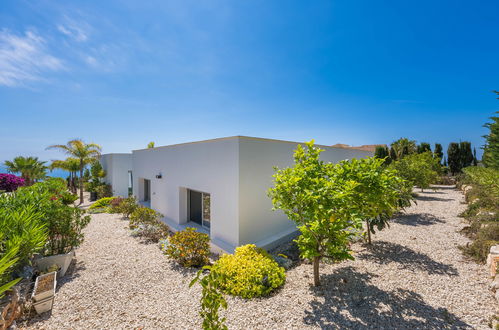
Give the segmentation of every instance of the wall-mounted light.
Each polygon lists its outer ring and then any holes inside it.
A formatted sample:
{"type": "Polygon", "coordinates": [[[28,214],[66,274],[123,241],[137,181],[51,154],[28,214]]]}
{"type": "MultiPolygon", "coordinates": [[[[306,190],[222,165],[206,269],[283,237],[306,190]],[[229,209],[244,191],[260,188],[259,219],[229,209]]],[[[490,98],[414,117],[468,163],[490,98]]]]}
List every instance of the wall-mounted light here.
{"type": "Polygon", "coordinates": [[[156,176],[157,179],[161,179],[162,178],[162,174],[160,173],[157,175],[156,176]]]}

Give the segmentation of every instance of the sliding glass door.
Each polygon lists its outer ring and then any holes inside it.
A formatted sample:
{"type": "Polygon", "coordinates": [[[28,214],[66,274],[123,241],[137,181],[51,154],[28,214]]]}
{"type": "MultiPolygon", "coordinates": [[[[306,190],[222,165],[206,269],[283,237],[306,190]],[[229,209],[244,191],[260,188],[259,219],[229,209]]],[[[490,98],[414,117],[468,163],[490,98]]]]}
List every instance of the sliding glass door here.
{"type": "Polygon", "coordinates": [[[197,223],[205,227],[210,228],[211,214],[211,208],[210,204],[211,202],[210,198],[210,194],[196,191],[192,190],[188,190],[189,194],[189,215],[190,221],[197,223]]]}

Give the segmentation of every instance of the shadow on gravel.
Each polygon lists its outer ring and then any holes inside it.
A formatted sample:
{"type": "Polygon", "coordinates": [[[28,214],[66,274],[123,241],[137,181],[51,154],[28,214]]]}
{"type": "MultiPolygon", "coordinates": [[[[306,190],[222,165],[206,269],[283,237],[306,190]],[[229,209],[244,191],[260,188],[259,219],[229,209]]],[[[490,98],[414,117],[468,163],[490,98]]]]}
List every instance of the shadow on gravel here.
{"type": "Polygon", "coordinates": [[[423,225],[424,226],[429,225],[433,225],[439,223],[444,223],[444,221],[438,218],[431,214],[427,213],[421,213],[417,214],[400,214],[391,221],[402,225],[417,226],[423,225]]]}
{"type": "Polygon", "coordinates": [[[322,287],[311,289],[317,297],[310,302],[308,307],[305,311],[304,324],[325,329],[363,329],[367,328],[386,329],[447,329],[451,328],[466,329],[473,328],[445,308],[441,307],[436,308],[427,304],[419,294],[413,291],[398,288],[391,291],[384,291],[369,282],[378,275],[370,273],[358,273],[351,266],[338,269],[334,274],[321,276],[322,287]]]}
{"type": "Polygon", "coordinates": [[[441,202],[449,201],[453,201],[454,199],[449,198],[445,198],[430,196],[423,196],[419,195],[416,197],[416,201],[443,201],[441,202]]]}
{"type": "Polygon", "coordinates": [[[384,241],[374,241],[371,246],[357,256],[358,259],[362,259],[372,261],[379,264],[383,264],[396,263],[400,264],[402,269],[419,270],[427,272],[429,274],[436,274],[454,276],[458,275],[457,269],[451,265],[445,264],[434,260],[425,254],[420,253],[402,245],[384,241]]]}
{"type": "Polygon", "coordinates": [[[80,277],[80,272],[85,270],[86,268],[84,262],[74,258],[71,262],[65,275],[61,278],[57,277],[57,287],[59,288],[65,284],[70,282],[79,277],[80,277]]]}

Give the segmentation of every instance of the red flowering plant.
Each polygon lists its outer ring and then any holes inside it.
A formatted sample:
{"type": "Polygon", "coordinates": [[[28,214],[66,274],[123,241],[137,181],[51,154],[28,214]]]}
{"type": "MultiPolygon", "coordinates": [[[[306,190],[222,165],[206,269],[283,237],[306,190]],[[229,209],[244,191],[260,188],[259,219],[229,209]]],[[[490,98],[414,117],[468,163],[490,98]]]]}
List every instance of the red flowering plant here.
{"type": "Polygon", "coordinates": [[[12,174],[0,173],[0,191],[11,192],[17,190],[17,188],[25,185],[25,180],[22,178],[12,174]]]}

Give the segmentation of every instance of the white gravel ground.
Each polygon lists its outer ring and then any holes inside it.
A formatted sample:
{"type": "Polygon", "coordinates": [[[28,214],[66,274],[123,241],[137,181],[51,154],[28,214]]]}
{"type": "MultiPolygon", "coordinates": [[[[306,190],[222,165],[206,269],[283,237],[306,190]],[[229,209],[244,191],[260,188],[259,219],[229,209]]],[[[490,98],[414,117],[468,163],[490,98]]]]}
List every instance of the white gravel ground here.
{"type": "MultiPolygon", "coordinates": [[[[355,244],[356,260],[333,265],[321,265],[321,278],[323,285],[317,289],[310,286],[312,271],[311,265],[302,264],[288,272],[285,286],[271,297],[246,301],[230,297],[228,301],[227,322],[230,329],[376,328],[381,329],[435,329],[488,328],[488,321],[496,313],[496,303],[488,287],[487,268],[464,259],[457,247],[469,241],[458,232],[464,225],[457,214],[464,209],[462,194],[446,186],[441,189],[420,194],[418,204],[407,210],[406,214],[394,220],[390,228],[375,235],[373,247],[367,248],[361,244],[355,244]]],[[[163,255],[155,244],[146,244],[130,236],[126,221],[120,220],[118,215],[100,214],[92,216],[93,220],[87,228],[85,242],[77,251],[77,261],[67,277],[60,282],[52,314],[34,318],[22,326],[29,328],[52,329],[126,329],[134,328],[155,329],[200,329],[198,312],[200,289],[187,287],[196,270],[181,269],[163,255]]]]}

